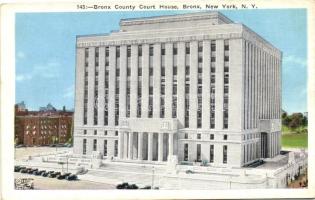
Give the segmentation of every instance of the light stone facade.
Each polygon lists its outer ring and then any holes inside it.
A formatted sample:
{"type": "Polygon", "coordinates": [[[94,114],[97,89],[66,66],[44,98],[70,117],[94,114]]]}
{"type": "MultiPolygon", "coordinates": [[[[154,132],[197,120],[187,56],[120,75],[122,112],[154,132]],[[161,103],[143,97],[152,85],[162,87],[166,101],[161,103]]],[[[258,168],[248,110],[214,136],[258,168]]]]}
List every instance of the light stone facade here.
{"type": "Polygon", "coordinates": [[[89,35],[77,37],[76,58],[76,82],[74,128],[74,153],[90,155],[94,151],[99,151],[105,159],[128,160],[136,160],[140,162],[161,163],[168,160],[169,156],[177,156],[179,162],[207,162],[212,166],[244,166],[263,158],[272,158],[280,153],[281,145],[281,67],[282,53],[261,37],[242,24],[235,23],[218,12],[207,12],[169,16],[120,20],[120,31],[114,31],[107,35],[89,35]]]}

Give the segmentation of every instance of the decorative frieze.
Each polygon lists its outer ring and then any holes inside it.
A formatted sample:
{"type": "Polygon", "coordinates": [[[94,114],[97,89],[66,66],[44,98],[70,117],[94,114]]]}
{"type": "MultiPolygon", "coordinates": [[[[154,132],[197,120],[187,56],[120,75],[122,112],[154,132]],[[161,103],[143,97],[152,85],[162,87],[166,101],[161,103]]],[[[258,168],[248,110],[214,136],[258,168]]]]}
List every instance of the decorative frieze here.
{"type": "Polygon", "coordinates": [[[77,44],[77,48],[94,47],[99,46],[97,47],[104,46],[116,46],[123,45],[144,44],[161,43],[174,42],[178,42],[180,41],[185,42],[189,42],[199,40],[206,40],[231,39],[237,39],[242,37],[242,33],[230,33],[226,34],[219,34],[201,35],[181,36],[162,38],[149,38],[145,39],[129,40],[114,40],[104,41],[78,42],[77,44]]]}

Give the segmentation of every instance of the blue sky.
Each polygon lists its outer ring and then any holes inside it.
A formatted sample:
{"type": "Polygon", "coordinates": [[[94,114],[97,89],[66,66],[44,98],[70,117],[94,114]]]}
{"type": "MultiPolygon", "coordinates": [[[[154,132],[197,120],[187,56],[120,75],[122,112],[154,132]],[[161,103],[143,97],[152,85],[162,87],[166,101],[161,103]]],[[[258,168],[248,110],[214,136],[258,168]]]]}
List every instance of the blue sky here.
{"type": "MultiPolygon", "coordinates": [[[[75,43],[76,35],[107,33],[112,30],[119,30],[119,19],[126,18],[182,13],[184,11],[156,11],[154,12],[108,12],[64,13],[16,13],[16,103],[24,100],[27,106],[31,110],[36,110],[41,106],[45,106],[50,102],[57,108],[61,109],[64,104],[68,108],[74,108],[75,56],[75,43]]],[[[302,9],[284,9],[280,10],[254,10],[220,11],[225,15],[233,20],[233,21],[243,23],[277,47],[283,52],[282,79],[282,105],[283,109],[289,112],[307,112],[307,107],[306,103],[307,97],[307,37],[306,10],[302,9]]]]}

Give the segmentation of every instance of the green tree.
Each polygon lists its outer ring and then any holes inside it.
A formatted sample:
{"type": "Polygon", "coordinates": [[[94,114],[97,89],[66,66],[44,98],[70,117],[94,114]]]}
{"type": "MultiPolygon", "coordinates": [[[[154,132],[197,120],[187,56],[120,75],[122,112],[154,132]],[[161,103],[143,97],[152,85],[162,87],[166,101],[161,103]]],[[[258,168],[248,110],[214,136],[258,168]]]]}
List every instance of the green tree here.
{"type": "Polygon", "coordinates": [[[295,129],[301,126],[302,126],[303,119],[304,117],[302,113],[293,113],[290,117],[290,121],[288,125],[289,128],[295,129]]]}

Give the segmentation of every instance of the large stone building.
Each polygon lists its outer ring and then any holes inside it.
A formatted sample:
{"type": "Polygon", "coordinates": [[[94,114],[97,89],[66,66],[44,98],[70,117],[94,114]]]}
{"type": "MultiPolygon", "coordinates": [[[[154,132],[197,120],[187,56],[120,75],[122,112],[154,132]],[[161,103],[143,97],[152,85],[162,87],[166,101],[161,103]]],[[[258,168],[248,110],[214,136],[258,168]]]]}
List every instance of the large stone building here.
{"type": "Polygon", "coordinates": [[[168,16],[128,19],[120,20],[120,31],[114,31],[109,34],[78,36],[76,46],[76,83],[74,129],[74,153],[91,155],[93,151],[98,151],[106,158],[121,160],[137,160],[150,163],[167,161],[170,155],[177,156],[179,162],[195,162],[206,161],[212,166],[245,166],[262,158],[273,157],[280,153],[281,118],[281,65],[282,53],[271,44],[243,24],[235,23],[218,12],[205,12],[168,16]]]}

